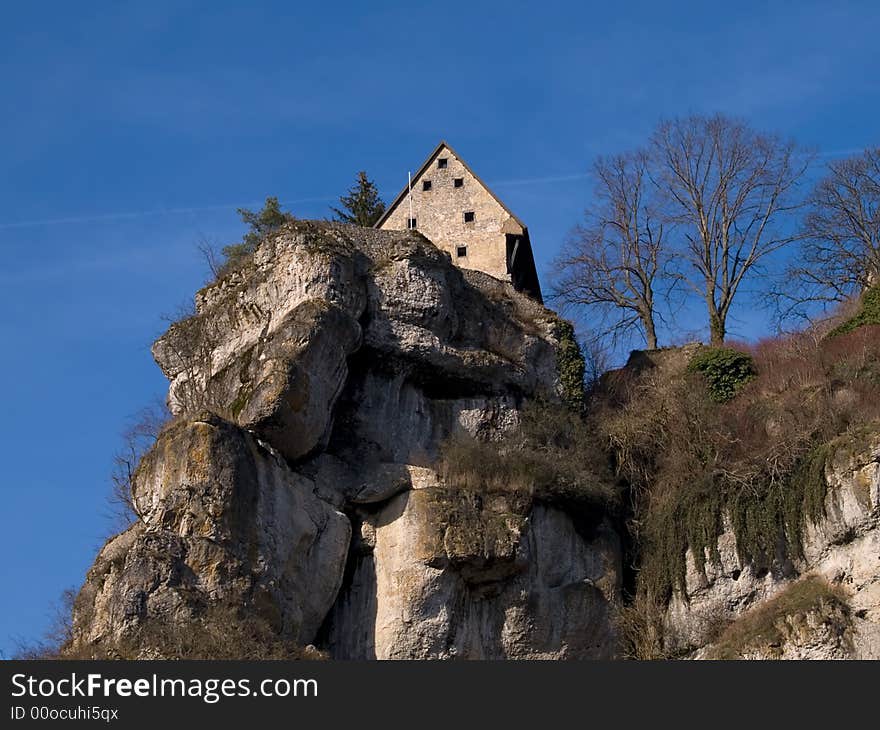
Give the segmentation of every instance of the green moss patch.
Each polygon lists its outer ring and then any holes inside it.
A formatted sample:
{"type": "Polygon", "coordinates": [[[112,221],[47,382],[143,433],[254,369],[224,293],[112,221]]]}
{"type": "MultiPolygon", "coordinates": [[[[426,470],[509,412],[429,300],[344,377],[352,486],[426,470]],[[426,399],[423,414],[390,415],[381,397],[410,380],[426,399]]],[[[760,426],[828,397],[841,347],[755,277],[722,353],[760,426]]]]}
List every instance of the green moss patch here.
{"type": "Polygon", "coordinates": [[[566,320],[559,319],[555,322],[554,335],[558,341],[557,352],[557,369],[562,390],[562,397],[569,406],[577,411],[584,408],[584,396],[585,358],[576,337],[573,325],[566,320]]]}
{"type": "Polygon", "coordinates": [[[643,542],[640,587],[655,601],[666,603],[676,588],[686,597],[686,553],[691,548],[697,570],[704,574],[707,560],[718,560],[717,542],[724,528],[724,515],[728,516],[735,536],[740,561],[769,569],[780,550],[792,556],[801,555],[803,530],[807,520],[815,523],[823,517],[826,491],[825,466],[835,447],[833,443],[816,447],[804,456],[784,479],[773,478],[768,474],[759,475],[746,483],[722,473],[705,472],[691,475],[663,500],[657,500],[645,517],[642,538],[643,542]]]}

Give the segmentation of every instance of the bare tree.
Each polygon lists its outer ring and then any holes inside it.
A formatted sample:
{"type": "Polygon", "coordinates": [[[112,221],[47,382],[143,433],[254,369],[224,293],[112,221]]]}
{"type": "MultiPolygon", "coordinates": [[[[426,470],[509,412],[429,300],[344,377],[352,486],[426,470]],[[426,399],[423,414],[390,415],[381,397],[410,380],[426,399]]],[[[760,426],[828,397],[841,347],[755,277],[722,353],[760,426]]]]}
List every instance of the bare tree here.
{"type": "Polygon", "coordinates": [[[208,267],[211,277],[210,282],[216,281],[223,275],[225,260],[219,248],[204,236],[201,236],[196,244],[197,249],[208,267]]]}
{"type": "Polygon", "coordinates": [[[19,660],[37,660],[56,659],[60,658],[63,651],[70,643],[73,637],[73,613],[75,601],[78,593],[77,588],[71,587],[62,591],[60,598],[50,605],[49,625],[41,638],[34,642],[27,642],[22,639],[15,639],[16,648],[12,658],[19,660]]]}
{"type": "Polygon", "coordinates": [[[584,357],[585,371],[584,383],[586,392],[589,396],[596,392],[601,382],[602,376],[611,369],[612,365],[611,353],[605,343],[599,339],[591,338],[584,340],[581,344],[581,349],[584,357]]]}
{"type": "Polygon", "coordinates": [[[669,221],[676,224],[683,237],[682,253],[692,265],[695,276],[682,276],[704,300],[707,308],[712,345],[722,344],[727,333],[727,320],[733,303],[744,280],[756,271],[765,258],[797,239],[788,216],[802,204],[797,195],[797,186],[812,159],[792,142],[755,131],[741,121],[718,115],[712,117],[694,116],[660,123],[652,138],[652,147],[658,170],[656,181],[665,198],[669,221]]]}
{"type": "Polygon", "coordinates": [[[597,181],[593,204],[585,213],[585,222],[577,228],[556,262],[557,277],[551,297],[564,305],[583,306],[601,323],[597,330],[602,335],[623,336],[635,329],[643,336],[649,349],[657,348],[655,286],[663,266],[665,230],[654,202],[655,190],[650,180],[648,153],[640,151],[608,158],[599,158],[593,166],[597,181]]]}
{"type": "Polygon", "coordinates": [[[803,240],[797,260],[789,269],[790,290],[785,293],[792,307],[809,303],[831,303],[845,301],[866,288],[877,283],[880,276],[880,148],[865,149],[859,156],[831,162],[825,177],[817,183],[809,198],[808,212],[804,219],[803,240]]]}
{"type": "Polygon", "coordinates": [[[158,399],[153,403],[139,412],[122,433],[123,444],[114,457],[111,475],[111,486],[110,503],[113,510],[114,527],[121,530],[142,517],[133,498],[133,481],[135,472],[142,458],[156,442],[164,426],[171,419],[164,400],[158,399]]]}

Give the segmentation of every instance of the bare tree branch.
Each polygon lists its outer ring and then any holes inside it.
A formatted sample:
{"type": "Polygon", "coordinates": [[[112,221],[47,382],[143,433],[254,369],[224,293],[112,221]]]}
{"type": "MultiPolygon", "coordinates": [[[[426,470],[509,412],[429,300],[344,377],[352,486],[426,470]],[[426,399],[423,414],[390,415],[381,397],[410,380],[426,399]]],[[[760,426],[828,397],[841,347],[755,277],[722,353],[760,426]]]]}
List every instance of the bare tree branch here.
{"type": "Polygon", "coordinates": [[[808,199],[808,212],[804,219],[801,246],[795,262],[788,270],[785,285],[776,294],[780,318],[809,317],[818,304],[823,313],[827,307],[847,300],[877,282],[880,275],[880,148],[873,148],[851,158],[830,162],[824,178],[817,183],[808,199]]]}
{"type": "Polygon", "coordinates": [[[650,181],[647,152],[638,151],[609,158],[599,158],[593,166],[597,181],[592,206],[586,211],[584,223],[575,230],[556,262],[556,277],[550,298],[565,305],[587,308],[593,321],[602,323],[595,330],[615,338],[637,330],[644,338],[649,349],[657,348],[655,287],[664,267],[667,226],[655,204],[655,190],[650,181]]]}
{"type": "Polygon", "coordinates": [[[122,446],[114,457],[114,463],[111,475],[111,489],[110,501],[117,529],[123,529],[137,519],[141,519],[141,515],[133,497],[133,481],[136,470],[142,458],[156,442],[162,429],[171,417],[164,401],[158,400],[149,406],[142,409],[132,420],[122,434],[122,446]]]}
{"type": "Polygon", "coordinates": [[[756,132],[740,121],[721,116],[695,116],[660,123],[652,138],[652,151],[657,170],[655,181],[664,199],[668,222],[677,226],[682,238],[682,253],[690,263],[695,275],[678,272],[703,297],[707,307],[712,344],[721,344],[725,339],[729,312],[743,281],[755,272],[764,258],[797,240],[797,236],[781,225],[799,205],[796,188],[811,160],[790,142],[756,132]]]}

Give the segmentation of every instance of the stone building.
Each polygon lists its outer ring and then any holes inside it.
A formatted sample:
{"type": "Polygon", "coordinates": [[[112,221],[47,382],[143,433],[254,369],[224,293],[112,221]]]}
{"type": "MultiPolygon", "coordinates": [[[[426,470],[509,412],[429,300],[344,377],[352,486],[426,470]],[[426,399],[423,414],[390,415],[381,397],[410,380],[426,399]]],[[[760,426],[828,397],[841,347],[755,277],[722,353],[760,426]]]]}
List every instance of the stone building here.
{"type": "Polygon", "coordinates": [[[528,229],[486,185],[467,164],[445,141],[441,141],[412,178],[411,188],[404,187],[374,227],[386,230],[416,229],[452,256],[452,261],[460,267],[479,270],[512,283],[515,288],[542,302],[542,297],[529,236],[528,229]]]}

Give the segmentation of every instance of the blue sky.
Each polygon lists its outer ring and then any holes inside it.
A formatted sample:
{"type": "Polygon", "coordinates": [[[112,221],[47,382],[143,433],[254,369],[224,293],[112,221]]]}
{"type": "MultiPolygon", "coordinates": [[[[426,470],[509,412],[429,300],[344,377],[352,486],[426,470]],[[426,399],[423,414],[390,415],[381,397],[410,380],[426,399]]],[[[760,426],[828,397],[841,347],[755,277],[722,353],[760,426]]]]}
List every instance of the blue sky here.
{"type": "MultiPolygon", "coordinates": [[[[366,169],[389,200],[440,138],[446,138],[529,226],[542,275],[583,208],[590,188],[586,172],[593,157],[639,144],[661,116],[719,111],[742,116],[758,127],[783,132],[834,157],[880,142],[880,81],[876,40],[880,9],[876,2],[718,3],[466,2],[246,3],[141,2],[17,3],[5,8],[0,33],[0,77],[5,112],[0,117],[0,316],[5,415],[0,424],[2,455],[0,650],[9,653],[16,637],[33,638],[45,628],[49,603],[67,586],[79,585],[110,527],[105,506],[111,460],[128,417],[163,391],[166,383],[149,355],[149,343],[162,329],[161,315],[175,310],[206,278],[195,245],[200,238],[225,244],[243,232],[234,210],[276,195],[300,217],[324,217],[359,169],[366,169]]],[[[750,338],[767,331],[765,316],[748,302],[735,313],[734,336],[750,338]]]]}

